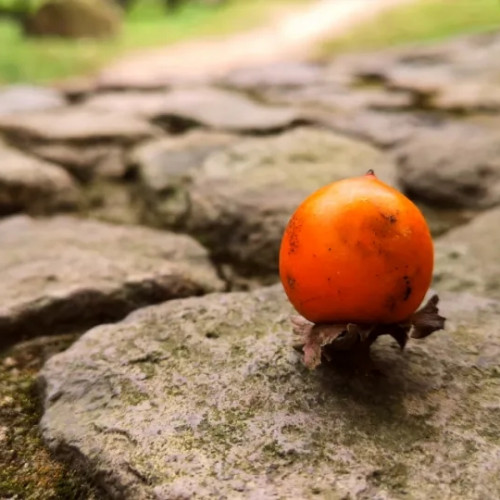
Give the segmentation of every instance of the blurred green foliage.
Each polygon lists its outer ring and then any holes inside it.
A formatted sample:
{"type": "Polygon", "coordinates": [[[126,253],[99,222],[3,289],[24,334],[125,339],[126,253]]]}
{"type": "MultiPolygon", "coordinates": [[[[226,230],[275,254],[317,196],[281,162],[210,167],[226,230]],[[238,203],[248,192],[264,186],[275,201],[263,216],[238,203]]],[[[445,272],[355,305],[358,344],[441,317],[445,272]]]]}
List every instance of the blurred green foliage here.
{"type": "Polygon", "coordinates": [[[346,35],[339,38],[335,38],[323,45],[320,51],[321,56],[330,56],[334,53],[375,49],[404,44],[436,41],[457,35],[495,29],[500,29],[500,0],[415,0],[414,2],[402,4],[382,13],[374,19],[361,23],[349,31],[346,35]]]}
{"type": "MultiPolygon", "coordinates": [[[[120,36],[112,40],[84,40],[30,39],[25,37],[19,24],[9,19],[0,17],[0,84],[21,82],[46,83],[56,80],[92,72],[111,60],[133,50],[169,44],[194,38],[229,34],[254,27],[285,8],[302,3],[309,0],[229,0],[216,7],[193,0],[182,5],[171,15],[166,14],[163,0],[135,0],[125,16],[120,36]]],[[[13,2],[17,0],[0,0],[0,6],[6,2],[13,2]]],[[[43,2],[43,0],[27,0],[35,2],[43,2]]]]}

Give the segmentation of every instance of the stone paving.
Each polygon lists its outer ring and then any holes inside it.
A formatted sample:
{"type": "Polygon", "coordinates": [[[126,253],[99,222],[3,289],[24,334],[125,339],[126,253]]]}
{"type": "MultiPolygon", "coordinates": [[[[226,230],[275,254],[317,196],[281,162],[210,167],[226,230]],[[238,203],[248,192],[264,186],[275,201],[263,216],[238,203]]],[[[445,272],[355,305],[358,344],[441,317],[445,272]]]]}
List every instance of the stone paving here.
{"type": "Polygon", "coordinates": [[[187,86],[168,81],[151,91],[124,82],[120,91],[92,86],[78,93],[23,87],[0,92],[0,266],[3,276],[0,341],[4,345],[41,335],[88,331],[68,350],[50,359],[40,374],[46,404],[41,428],[47,445],[61,460],[79,464],[111,498],[378,498],[496,498],[500,491],[500,453],[499,434],[500,272],[498,254],[500,209],[500,34],[493,33],[465,37],[438,45],[340,57],[324,64],[292,63],[246,68],[187,86]],[[372,167],[383,180],[407,193],[424,210],[436,240],[435,290],[440,292],[449,328],[425,342],[414,341],[402,355],[392,344],[381,342],[374,353],[385,375],[380,379],[362,378],[328,368],[308,373],[291,347],[290,309],[277,282],[277,255],[282,232],[291,212],[308,193],[331,181],[363,174],[372,167]]]}

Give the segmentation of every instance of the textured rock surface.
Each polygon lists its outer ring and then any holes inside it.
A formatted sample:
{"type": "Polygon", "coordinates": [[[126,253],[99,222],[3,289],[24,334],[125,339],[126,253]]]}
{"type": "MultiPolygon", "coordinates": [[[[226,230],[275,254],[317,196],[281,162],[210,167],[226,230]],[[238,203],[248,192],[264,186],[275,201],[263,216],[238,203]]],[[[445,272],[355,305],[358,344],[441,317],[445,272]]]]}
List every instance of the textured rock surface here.
{"type": "Polygon", "coordinates": [[[289,107],[264,106],[251,100],[243,95],[232,92],[210,88],[190,88],[174,90],[169,92],[147,93],[134,92],[101,94],[90,98],[85,105],[90,109],[126,112],[155,120],[163,125],[176,130],[201,125],[218,130],[245,132],[261,132],[282,130],[301,120],[298,112],[289,107]]]}
{"type": "Polygon", "coordinates": [[[322,67],[314,64],[306,63],[277,63],[269,65],[238,69],[219,79],[217,84],[230,88],[247,92],[257,92],[261,90],[267,90],[271,88],[284,90],[287,89],[307,86],[315,84],[321,78],[323,71],[322,67]]]}
{"type": "Polygon", "coordinates": [[[450,123],[435,129],[423,129],[413,134],[412,138],[397,151],[399,182],[413,196],[438,206],[482,208],[500,204],[500,118],[488,126],[477,123],[450,123]]]}
{"type": "Polygon", "coordinates": [[[354,109],[333,113],[316,110],[309,111],[311,118],[327,127],[339,132],[373,144],[378,147],[386,149],[403,144],[412,137],[418,127],[433,125],[428,117],[413,113],[383,113],[375,110],[359,109],[354,109]]]}
{"type": "Polygon", "coordinates": [[[114,112],[91,109],[79,106],[73,106],[43,112],[25,113],[0,117],[0,134],[4,134],[9,142],[44,160],[61,165],[79,180],[87,182],[96,177],[116,179],[122,178],[126,173],[126,154],[128,148],[144,140],[153,138],[159,135],[162,131],[141,118],[125,113],[121,110],[114,112]]]}
{"type": "Polygon", "coordinates": [[[54,89],[24,85],[16,85],[0,90],[0,116],[5,115],[22,112],[33,111],[38,111],[55,108],[63,106],[66,102],[62,95],[54,89]]]}
{"type": "Polygon", "coordinates": [[[189,237],[159,232],[142,228],[123,227],[65,217],[36,221],[24,216],[8,218],[0,223],[0,240],[1,244],[0,267],[3,284],[0,293],[0,343],[27,335],[51,333],[61,329],[73,329],[120,318],[135,308],[168,299],[200,294],[222,288],[221,284],[208,260],[206,251],[189,237]]]}
{"type": "Polygon", "coordinates": [[[104,145],[97,140],[90,140],[89,143],[85,140],[83,144],[67,143],[43,143],[30,145],[30,152],[34,155],[44,160],[56,163],[62,166],[78,179],[84,182],[90,181],[96,178],[118,179],[123,178],[127,171],[125,153],[124,149],[119,143],[112,143],[116,141],[104,141],[104,145]]]}
{"type": "Polygon", "coordinates": [[[123,143],[131,143],[154,136],[157,131],[154,127],[139,118],[128,115],[123,112],[99,112],[81,107],[69,107],[65,109],[0,117],[0,133],[4,134],[9,138],[20,142],[33,141],[75,142],[76,143],[111,140],[123,143]]]}
{"type": "Polygon", "coordinates": [[[277,137],[241,140],[237,143],[208,156],[188,183],[176,183],[179,174],[172,174],[171,189],[157,194],[156,198],[147,195],[149,205],[147,217],[156,217],[157,223],[182,229],[192,234],[206,244],[219,261],[235,263],[245,274],[276,273],[278,250],[284,228],[290,216],[303,199],[313,191],[328,183],[347,177],[364,174],[369,168],[375,168],[378,176],[384,181],[395,184],[395,166],[388,158],[371,147],[359,142],[323,130],[303,128],[290,131],[277,137]]]}
{"type": "Polygon", "coordinates": [[[442,311],[450,318],[447,330],[421,342],[413,341],[404,354],[387,341],[375,346],[376,361],[385,374],[382,378],[361,377],[326,366],[312,373],[305,370],[292,347],[289,319],[290,310],[279,287],[246,294],[215,295],[173,302],[136,312],[120,324],[100,327],[88,332],[66,352],[51,359],[42,372],[46,393],[42,430],[47,443],[59,456],[74,460],[91,473],[113,498],[314,498],[416,498],[495,498],[500,488],[498,417],[500,387],[498,383],[500,338],[496,327],[500,318],[500,304],[466,295],[445,296],[442,311]]]}
{"type": "Polygon", "coordinates": [[[262,94],[265,99],[283,104],[291,104],[314,107],[335,112],[350,111],[357,109],[366,109],[396,111],[411,107],[412,102],[409,94],[405,92],[391,91],[381,88],[353,89],[346,86],[323,84],[285,90],[280,88],[276,89],[272,88],[263,90],[262,94]]]}
{"type": "Polygon", "coordinates": [[[0,214],[7,214],[19,211],[37,214],[72,209],[76,207],[79,197],[78,189],[69,175],[59,167],[28,156],[20,152],[0,144],[0,214]]]}
{"type": "Polygon", "coordinates": [[[500,297],[500,208],[496,208],[478,216],[468,224],[454,229],[438,240],[436,244],[436,269],[435,284],[439,289],[474,292],[486,296],[500,297]]]}
{"type": "Polygon", "coordinates": [[[148,142],[137,147],[131,154],[131,163],[137,167],[142,185],[153,193],[161,193],[174,187],[181,182],[189,180],[196,176],[197,172],[201,167],[206,158],[216,151],[223,149],[239,139],[235,136],[227,134],[195,131],[180,137],[170,137],[148,142]]]}
{"type": "Polygon", "coordinates": [[[500,112],[499,80],[500,70],[500,37],[496,31],[491,33],[460,37],[454,40],[434,45],[424,45],[420,47],[406,47],[361,55],[340,57],[332,63],[329,69],[329,73],[343,73],[350,76],[350,81],[375,82],[393,90],[409,92],[413,97],[414,106],[448,112],[500,112]]]}

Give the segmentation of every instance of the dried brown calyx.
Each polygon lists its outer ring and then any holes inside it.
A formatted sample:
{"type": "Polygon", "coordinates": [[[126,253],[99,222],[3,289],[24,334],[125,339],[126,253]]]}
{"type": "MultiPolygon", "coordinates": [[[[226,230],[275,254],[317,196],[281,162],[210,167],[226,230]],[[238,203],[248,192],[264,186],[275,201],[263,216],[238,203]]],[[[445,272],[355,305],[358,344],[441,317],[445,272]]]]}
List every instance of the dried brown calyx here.
{"type": "Polygon", "coordinates": [[[299,338],[295,348],[302,351],[304,364],[309,368],[313,369],[320,365],[322,360],[331,361],[338,352],[350,352],[364,370],[372,367],[369,353],[371,345],[382,335],[391,335],[403,350],[410,338],[422,339],[444,328],[446,319],[440,315],[437,305],[439,301],[438,295],[434,295],[421,309],[417,311],[405,321],[397,324],[371,325],[361,325],[352,323],[334,324],[314,324],[299,316],[292,317],[294,332],[299,338]]]}

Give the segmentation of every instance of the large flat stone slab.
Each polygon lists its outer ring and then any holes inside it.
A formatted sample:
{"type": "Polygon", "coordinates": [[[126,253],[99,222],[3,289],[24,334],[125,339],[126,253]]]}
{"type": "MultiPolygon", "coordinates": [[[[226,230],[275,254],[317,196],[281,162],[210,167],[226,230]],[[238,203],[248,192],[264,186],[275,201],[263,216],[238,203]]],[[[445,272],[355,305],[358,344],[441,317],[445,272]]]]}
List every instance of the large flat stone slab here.
{"type": "Polygon", "coordinates": [[[42,141],[88,143],[110,140],[125,143],[132,143],[152,137],[157,133],[157,129],[140,118],[126,114],[122,111],[114,112],[98,111],[76,106],[49,111],[17,114],[0,117],[0,131],[12,140],[25,141],[42,141]]]}
{"type": "MultiPolygon", "coordinates": [[[[149,168],[146,161],[141,164],[141,181],[146,208],[144,216],[148,222],[183,230],[199,239],[207,246],[218,261],[233,264],[244,274],[253,276],[271,274],[275,276],[278,263],[278,253],[283,231],[291,215],[306,196],[328,183],[344,178],[361,175],[373,167],[381,179],[391,184],[395,183],[396,172],[394,163],[385,155],[368,145],[321,129],[299,128],[274,137],[242,139],[224,148],[191,160],[190,167],[184,168],[185,178],[172,168],[173,162],[167,154],[162,167],[153,162],[149,168]],[[160,170],[163,175],[147,175],[160,170]]],[[[184,158],[188,157],[189,145],[185,143],[184,158]]]]}
{"type": "Polygon", "coordinates": [[[0,214],[8,214],[20,211],[36,214],[68,210],[76,208],[79,198],[78,188],[68,173],[58,166],[33,158],[0,143],[0,214]]]}
{"type": "Polygon", "coordinates": [[[231,144],[241,140],[235,135],[196,130],[180,136],[168,137],[146,142],[140,145],[132,151],[130,161],[137,169],[142,182],[143,186],[155,193],[169,190],[176,181],[180,182],[187,181],[196,176],[197,171],[202,165],[206,158],[215,152],[222,150],[231,144]]]}
{"type": "Polygon", "coordinates": [[[485,296],[493,296],[500,299],[500,208],[496,208],[479,215],[466,225],[455,228],[436,241],[436,267],[435,284],[437,288],[444,290],[471,292],[485,296]]]}
{"type": "Polygon", "coordinates": [[[500,34],[493,32],[459,37],[440,43],[397,48],[371,53],[342,56],[334,60],[325,72],[327,74],[349,74],[353,83],[376,83],[394,91],[402,91],[410,93],[413,97],[413,106],[417,108],[422,107],[443,112],[477,113],[481,112],[496,113],[500,112],[500,34]]]}
{"type": "Polygon", "coordinates": [[[292,347],[290,308],[280,288],[269,288],[250,293],[219,294],[171,302],[138,311],[119,324],[92,329],[64,353],[53,357],[41,372],[45,387],[45,412],[41,426],[46,443],[56,454],[81,466],[113,498],[158,499],[186,498],[376,498],[393,499],[466,498],[470,499],[497,498],[500,487],[500,445],[498,437],[500,335],[497,328],[500,317],[500,304],[466,295],[446,295],[441,306],[448,319],[448,329],[422,342],[414,341],[403,354],[390,342],[381,341],[375,348],[376,361],[385,376],[372,378],[324,366],[313,372],[306,371],[292,347]]]}
{"type": "Polygon", "coordinates": [[[68,217],[57,217],[46,220],[33,220],[23,215],[3,220],[0,224],[0,270],[2,277],[2,286],[0,290],[0,344],[26,336],[69,331],[122,317],[133,309],[172,298],[201,294],[220,289],[222,285],[208,259],[206,250],[189,237],[137,227],[118,226],[68,217]]]}
{"type": "Polygon", "coordinates": [[[214,129],[235,132],[267,132],[281,130],[291,126],[301,118],[298,112],[290,107],[266,106],[250,99],[242,94],[209,87],[178,89],[167,92],[130,92],[102,93],[88,99],[85,106],[89,109],[105,110],[112,112],[121,111],[141,116],[153,120],[173,129],[183,129],[200,125],[214,129]]]}
{"type": "Polygon", "coordinates": [[[25,85],[14,85],[0,89],[0,116],[17,113],[38,111],[52,109],[61,107],[65,105],[66,101],[62,94],[55,89],[25,85]]]}
{"type": "Polygon", "coordinates": [[[61,165],[79,180],[88,181],[94,177],[117,178],[124,177],[126,170],[125,154],[128,148],[144,140],[151,139],[160,135],[161,131],[142,118],[128,114],[121,110],[113,112],[86,108],[79,106],[73,106],[53,110],[19,114],[0,117],[0,132],[13,144],[35,156],[47,161],[61,165]]]}
{"type": "Polygon", "coordinates": [[[447,122],[438,127],[421,129],[413,134],[396,152],[398,163],[398,174],[401,185],[416,198],[437,206],[450,206],[458,208],[486,208],[500,204],[500,119],[472,122],[447,122]]]}
{"type": "Polygon", "coordinates": [[[217,80],[218,85],[244,92],[257,92],[261,90],[267,90],[271,88],[283,90],[313,85],[322,79],[323,71],[322,66],[313,63],[295,62],[285,62],[283,63],[274,63],[261,66],[254,66],[246,68],[240,68],[233,71],[217,80]]]}

